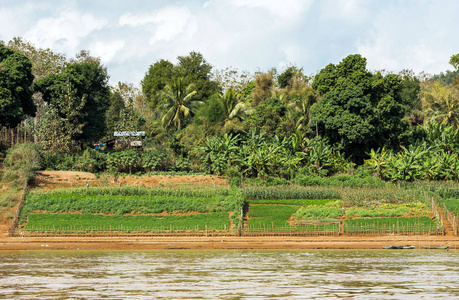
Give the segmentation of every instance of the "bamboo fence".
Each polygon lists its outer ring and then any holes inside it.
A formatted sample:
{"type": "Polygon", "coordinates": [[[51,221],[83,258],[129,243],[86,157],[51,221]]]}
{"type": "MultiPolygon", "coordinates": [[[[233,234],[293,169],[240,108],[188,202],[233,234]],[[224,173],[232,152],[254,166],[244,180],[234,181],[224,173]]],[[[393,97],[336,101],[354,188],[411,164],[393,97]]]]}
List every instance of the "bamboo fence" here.
{"type": "Polygon", "coordinates": [[[12,128],[0,127],[0,145],[8,148],[13,146],[18,143],[34,142],[34,138],[32,134],[32,127],[25,122],[23,122],[16,127],[12,128]]]}
{"type": "Polygon", "coordinates": [[[278,236],[325,236],[352,235],[443,235],[444,233],[442,229],[431,224],[427,225],[422,223],[399,223],[395,224],[379,223],[369,223],[363,222],[356,224],[343,224],[338,223],[318,224],[312,224],[305,226],[291,226],[275,227],[270,224],[262,224],[254,226],[248,226],[241,230],[232,230],[226,225],[219,228],[206,226],[202,227],[196,226],[187,227],[183,226],[169,226],[153,228],[147,227],[105,226],[77,227],[79,226],[49,226],[45,227],[41,226],[28,228],[18,228],[15,230],[10,230],[10,236],[21,237],[51,237],[55,236],[66,237],[123,237],[127,236],[132,237],[185,236],[278,236]]]}
{"type": "Polygon", "coordinates": [[[142,227],[142,226],[133,228],[124,226],[93,226],[89,227],[67,226],[40,226],[24,229],[17,228],[11,235],[17,237],[127,237],[148,237],[171,236],[225,236],[232,235],[230,230],[226,225],[219,228],[204,226],[204,228],[197,226],[193,227],[179,226],[167,226],[153,228],[149,227],[142,227]]]}
{"type": "Polygon", "coordinates": [[[297,236],[326,235],[340,235],[340,222],[324,224],[314,224],[299,226],[286,226],[276,227],[271,224],[261,224],[253,226],[247,226],[241,233],[242,236],[297,236]]]}
{"type": "Polygon", "coordinates": [[[443,235],[444,233],[443,229],[439,227],[430,224],[428,225],[419,222],[411,223],[401,223],[397,222],[396,224],[380,223],[367,223],[363,222],[356,224],[349,224],[345,222],[343,228],[344,234],[351,235],[369,235],[373,234],[378,235],[421,235],[443,235]]]}

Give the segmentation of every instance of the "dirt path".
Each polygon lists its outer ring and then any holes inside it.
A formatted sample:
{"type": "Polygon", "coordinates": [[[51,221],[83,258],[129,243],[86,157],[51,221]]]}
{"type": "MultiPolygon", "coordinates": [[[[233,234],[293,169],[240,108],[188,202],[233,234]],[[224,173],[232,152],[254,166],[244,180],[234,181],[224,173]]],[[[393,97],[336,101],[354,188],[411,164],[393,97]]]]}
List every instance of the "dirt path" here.
{"type": "Polygon", "coordinates": [[[328,237],[318,237],[203,237],[166,237],[144,238],[5,238],[0,238],[0,251],[25,250],[149,250],[172,249],[194,249],[198,250],[227,249],[349,249],[380,249],[384,246],[393,245],[414,245],[418,250],[422,246],[444,245],[449,244],[452,250],[459,248],[459,239],[455,237],[441,236],[364,236],[354,237],[350,236],[328,237]]]}

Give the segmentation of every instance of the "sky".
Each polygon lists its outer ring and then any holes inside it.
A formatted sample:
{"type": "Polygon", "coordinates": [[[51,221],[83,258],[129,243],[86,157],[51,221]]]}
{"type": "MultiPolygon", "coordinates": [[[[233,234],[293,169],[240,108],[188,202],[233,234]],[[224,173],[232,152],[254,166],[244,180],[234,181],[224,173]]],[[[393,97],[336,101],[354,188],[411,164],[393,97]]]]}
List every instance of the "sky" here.
{"type": "Polygon", "coordinates": [[[126,82],[138,85],[152,64],[161,59],[177,63],[177,56],[184,56],[193,51],[201,52],[205,58],[217,71],[229,67],[252,73],[276,68],[280,72],[292,64],[303,69],[306,75],[313,75],[330,63],[338,63],[346,56],[357,53],[367,58],[367,68],[372,71],[381,70],[397,73],[404,69],[434,74],[453,69],[448,63],[451,55],[459,53],[459,1],[455,0],[171,0],[167,1],[115,0],[0,0],[0,39],[6,43],[14,37],[20,37],[40,48],[47,48],[71,58],[82,50],[89,50],[91,55],[100,57],[102,62],[107,68],[111,84],[126,82]]]}

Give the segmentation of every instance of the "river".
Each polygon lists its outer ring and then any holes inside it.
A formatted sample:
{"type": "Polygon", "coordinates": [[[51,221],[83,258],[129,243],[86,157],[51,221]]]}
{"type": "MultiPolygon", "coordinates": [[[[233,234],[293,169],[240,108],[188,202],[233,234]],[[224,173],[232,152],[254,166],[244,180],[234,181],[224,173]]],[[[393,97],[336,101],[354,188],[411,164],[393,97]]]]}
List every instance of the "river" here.
{"type": "Polygon", "coordinates": [[[221,251],[42,251],[20,252],[0,252],[0,299],[296,299],[334,299],[339,298],[362,299],[459,299],[459,251],[429,250],[359,250],[245,251],[221,251]]]}

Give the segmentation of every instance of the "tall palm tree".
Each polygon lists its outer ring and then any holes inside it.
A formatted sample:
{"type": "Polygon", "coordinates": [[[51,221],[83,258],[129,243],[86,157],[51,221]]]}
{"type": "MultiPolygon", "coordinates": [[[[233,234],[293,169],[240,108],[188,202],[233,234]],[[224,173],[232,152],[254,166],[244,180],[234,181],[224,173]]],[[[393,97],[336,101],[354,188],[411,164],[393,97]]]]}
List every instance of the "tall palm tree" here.
{"type": "Polygon", "coordinates": [[[250,112],[250,108],[248,107],[247,103],[242,102],[242,98],[240,93],[235,92],[232,88],[225,90],[225,93],[218,95],[223,105],[225,112],[225,123],[235,118],[243,119],[243,114],[250,112]]]}
{"type": "Polygon", "coordinates": [[[179,77],[170,84],[165,87],[163,91],[161,96],[167,102],[164,105],[167,111],[162,120],[163,126],[168,127],[174,125],[178,127],[176,128],[180,131],[182,120],[190,116],[191,110],[197,105],[201,103],[201,101],[196,101],[191,98],[196,94],[196,90],[194,90],[194,85],[191,84],[186,87],[182,77],[179,77]]]}

